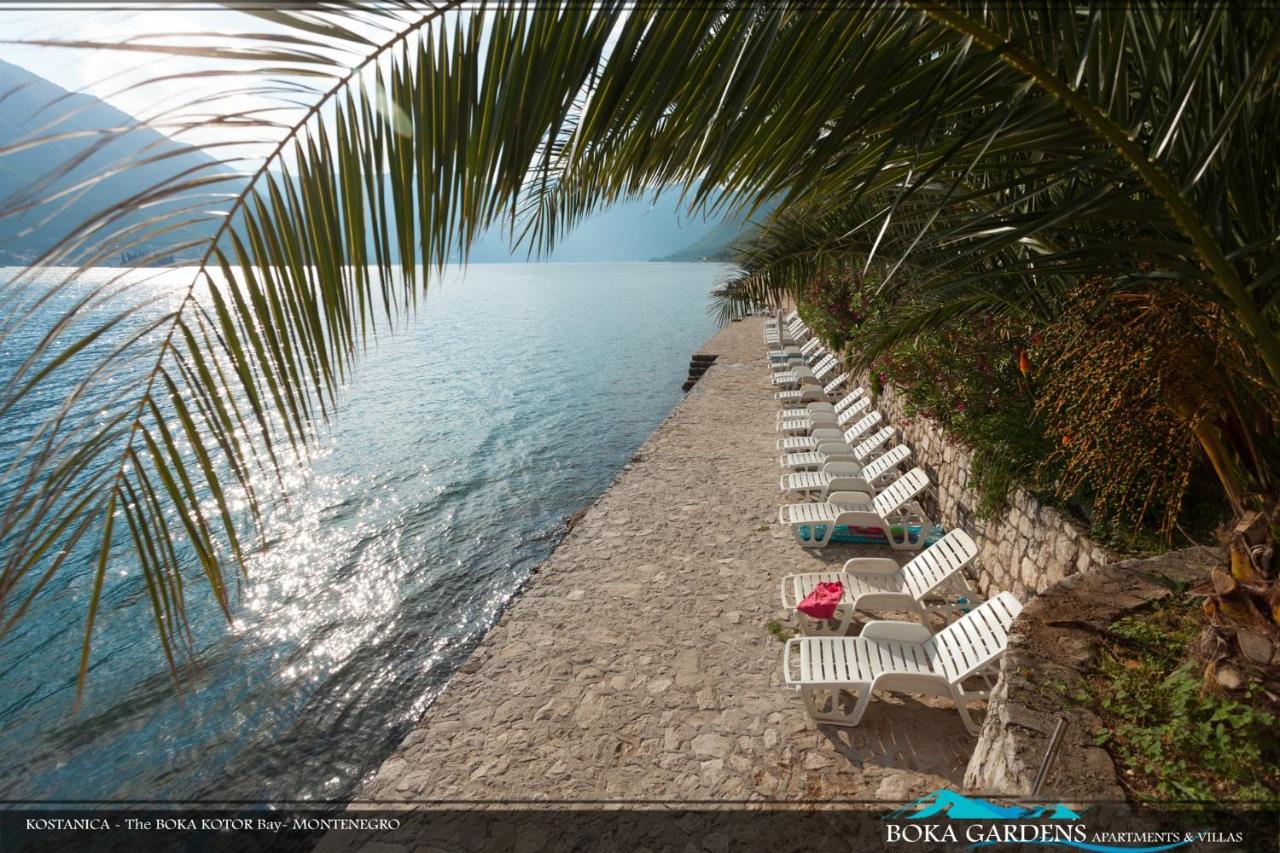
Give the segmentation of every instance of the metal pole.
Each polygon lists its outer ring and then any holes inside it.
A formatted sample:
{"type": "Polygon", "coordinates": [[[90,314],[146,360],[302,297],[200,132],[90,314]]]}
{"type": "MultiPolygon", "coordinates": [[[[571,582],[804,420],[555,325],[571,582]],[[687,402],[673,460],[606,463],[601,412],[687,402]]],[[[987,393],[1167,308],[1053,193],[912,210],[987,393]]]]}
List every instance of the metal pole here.
{"type": "Polygon", "coordinates": [[[1051,736],[1040,766],[1037,773],[1029,796],[1033,799],[1038,798],[1052,761],[1059,747],[1068,724],[1066,716],[1060,716],[1054,731],[1051,736]]]}

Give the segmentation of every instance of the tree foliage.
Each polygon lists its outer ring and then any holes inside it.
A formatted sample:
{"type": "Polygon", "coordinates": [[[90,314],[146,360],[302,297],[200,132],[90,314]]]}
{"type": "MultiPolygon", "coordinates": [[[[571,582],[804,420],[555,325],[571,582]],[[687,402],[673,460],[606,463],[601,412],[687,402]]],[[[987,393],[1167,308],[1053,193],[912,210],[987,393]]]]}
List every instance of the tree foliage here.
{"type": "Polygon", "coordinates": [[[280,459],[303,455],[365,342],[413,311],[433,268],[498,221],[534,247],[549,246],[584,216],[615,199],[679,185],[691,209],[734,206],[774,210],[743,256],[744,274],[726,291],[738,305],[795,290],[819,271],[854,266],[875,273],[879,294],[896,306],[895,324],[859,346],[863,357],[951,318],[982,310],[1050,322],[1081,279],[1177,281],[1220,316],[1237,360],[1224,359],[1217,407],[1238,410],[1249,436],[1222,435],[1238,492],[1250,500],[1275,493],[1275,392],[1280,380],[1280,258],[1276,214],[1280,22],[1266,9],[1224,3],[1212,7],[907,2],[826,7],[803,3],[585,4],[557,3],[327,5],[313,10],[257,10],[283,33],[74,45],[207,59],[247,73],[225,77],[228,89],[276,99],[292,112],[247,115],[205,103],[148,117],[174,133],[212,126],[273,134],[272,148],[249,171],[199,170],[161,182],[93,218],[0,292],[0,341],[18,336],[57,294],[71,292],[75,271],[53,290],[31,285],[35,273],[71,258],[86,266],[196,219],[218,219],[182,300],[150,327],[119,342],[111,336],[146,304],[146,290],[114,282],[88,292],[31,350],[0,391],[0,417],[78,365],[76,388],[5,473],[12,497],[0,518],[0,635],[20,620],[79,543],[93,543],[99,555],[80,671],[83,679],[102,578],[117,549],[141,565],[170,662],[182,647],[185,585],[179,542],[190,543],[205,581],[229,614],[234,571],[250,548],[262,506],[282,492],[280,459]],[[126,376],[104,401],[88,391],[105,375],[126,376]],[[89,327],[69,319],[89,305],[96,309],[89,327]],[[183,198],[139,223],[137,212],[183,198]]]}

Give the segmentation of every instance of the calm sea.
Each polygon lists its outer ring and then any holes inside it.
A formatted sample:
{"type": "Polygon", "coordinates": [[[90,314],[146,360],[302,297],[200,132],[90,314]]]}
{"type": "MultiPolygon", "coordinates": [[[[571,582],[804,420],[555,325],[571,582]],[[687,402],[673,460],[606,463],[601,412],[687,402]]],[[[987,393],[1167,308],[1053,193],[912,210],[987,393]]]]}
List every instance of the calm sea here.
{"type": "MultiPolygon", "coordinates": [[[[415,322],[396,337],[382,337],[363,359],[343,395],[340,413],[312,466],[292,473],[294,501],[271,515],[269,549],[252,559],[232,626],[220,617],[199,582],[194,561],[189,575],[198,657],[184,669],[182,691],[176,693],[154,633],[142,578],[124,559],[112,567],[95,636],[89,688],[78,713],[72,707],[91,561],[86,553],[67,565],[25,621],[0,643],[0,798],[61,799],[339,799],[350,795],[394,747],[564,532],[563,519],[592,502],[677,401],[690,355],[715,329],[706,312],[709,291],[724,269],[715,264],[618,264],[478,265],[433,287],[415,322]]],[[[31,406],[0,424],[0,471],[45,411],[31,406]]],[[[22,340],[0,349],[0,377],[8,372],[22,340]]],[[[57,405],[64,389],[48,388],[42,405],[57,405]]]]}

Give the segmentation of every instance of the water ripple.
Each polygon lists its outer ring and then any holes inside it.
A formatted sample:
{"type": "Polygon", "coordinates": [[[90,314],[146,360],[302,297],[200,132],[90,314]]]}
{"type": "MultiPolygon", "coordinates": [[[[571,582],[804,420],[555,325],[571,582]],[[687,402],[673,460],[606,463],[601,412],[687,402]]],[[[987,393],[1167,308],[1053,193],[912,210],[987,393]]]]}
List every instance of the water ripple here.
{"type": "MultiPolygon", "coordinates": [[[[269,549],[251,557],[249,577],[238,590],[234,624],[228,628],[191,574],[198,657],[183,666],[184,690],[176,696],[152,630],[140,574],[123,564],[106,584],[87,699],[78,716],[71,712],[84,602],[93,563],[81,554],[40,598],[39,610],[0,644],[0,795],[11,798],[343,798],[376,769],[564,532],[562,520],[589,503],[678,399],[689,355],[713,330],[705,314],[706,295],[721,269],[707,264],[476,265],[463,283],[433,289],[416,323],[399,337],[380,336],[343,394],[334,430],[309,469],[288,472],[295,499],[271,515],[269,549]]],[[[33,404],[9,414],[0,441],[0,466],[10,460],[46,409],[33,404]]],[[[61,402],[59,388],[39,397],[45,407],[61,402]]],[[[0,374],[13,354],[0,351],[0,374]]]]}

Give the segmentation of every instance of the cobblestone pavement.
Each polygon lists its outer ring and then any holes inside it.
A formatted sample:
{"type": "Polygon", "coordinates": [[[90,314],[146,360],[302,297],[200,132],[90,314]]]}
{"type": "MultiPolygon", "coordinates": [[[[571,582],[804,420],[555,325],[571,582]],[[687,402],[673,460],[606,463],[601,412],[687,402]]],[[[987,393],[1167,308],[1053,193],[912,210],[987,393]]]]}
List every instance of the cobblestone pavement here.
{"type": "Polygon", "coordinates": [[[785,573],[837,566],[851,556],[895,556],[888,547],[835,545],[816,551],[801,548],[777,521],[779,501],[774,398],[757,317],[721,329],[702,349],[720,358],[645,443],[611,488],[590,508],[358,798],[360,802],[457,799],[662,799],[667,801],[830,798],[906,799],[946,784],[960,785],[973,744],[949,702],[896,694],[878,695],[859,728],[816,727],[781,679],[781,643],[768,630],[769,621],[782,616],[778,584],[785,573]]]}

